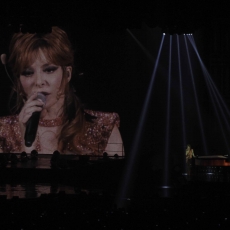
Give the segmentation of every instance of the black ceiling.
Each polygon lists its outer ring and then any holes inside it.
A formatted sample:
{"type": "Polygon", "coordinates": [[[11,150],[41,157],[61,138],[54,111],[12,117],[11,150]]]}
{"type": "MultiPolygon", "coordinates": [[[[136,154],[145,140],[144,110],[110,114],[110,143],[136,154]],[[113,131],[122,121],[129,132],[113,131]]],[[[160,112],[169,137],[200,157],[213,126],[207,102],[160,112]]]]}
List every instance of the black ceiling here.
{"type": "Polygon", "coordinates": [[[14,3],[10,2],[4,3],[2,6],[1,21],[2,31],[12,25],[14,30],[18,28],[19,24],[25,24],[29,29],[37,27],[41,28],[48,25],[55,25],[73,27],[85,27],[110,30],[118,30],[126,28],[136,28],[140,27],[143,21],[152,27],[158,26],[162,28],[184,29],[195,30],[203,26],[208,26],[214,24],[226,24],[229,20],[228,8],[224,0],[219,1],[209,0],[156,0],[148,1],[144,0],[140,1],[119,1],[103,0],[97,1],[89,0],[67,1],[56,2],[58,1],[36,2],[32,1],[29,3],[24,3],[20,1],[14,3]]]}

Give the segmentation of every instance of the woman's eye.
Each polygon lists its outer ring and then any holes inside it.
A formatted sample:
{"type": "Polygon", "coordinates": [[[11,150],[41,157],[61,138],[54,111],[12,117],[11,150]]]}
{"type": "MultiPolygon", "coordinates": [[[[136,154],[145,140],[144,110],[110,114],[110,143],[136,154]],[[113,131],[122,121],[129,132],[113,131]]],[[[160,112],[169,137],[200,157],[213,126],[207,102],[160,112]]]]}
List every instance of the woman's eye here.
{"type": "Polygon", "coordinates": [[[33,73],[33,71],[24,71],[20,74],[27,77],[28,77],[32,75],[33,73]]]}
{"type": "Polygon", "coordinates": [[[59,67],[47,67],[44,71],[44,72],[51,73],[55,72],[58,68],[59,67]]]}

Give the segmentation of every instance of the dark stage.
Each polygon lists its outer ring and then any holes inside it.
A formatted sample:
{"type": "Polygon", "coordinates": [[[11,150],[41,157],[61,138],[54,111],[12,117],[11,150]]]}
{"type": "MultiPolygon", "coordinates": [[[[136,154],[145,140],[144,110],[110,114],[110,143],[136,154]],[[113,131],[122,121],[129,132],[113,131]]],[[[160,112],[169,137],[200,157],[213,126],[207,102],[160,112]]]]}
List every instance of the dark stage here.
{"type": "Polygon", "coordinates": [[[147,162],[141,162],[137,170],[131,193],[127,196],[119,199],[123,206],[118,206],[118,190],[123,172],[127,163],[126,159],[97,158],[92,159],[79,156],[68,156],[62,157],[57,161],[50,161],[53,156],[39,155],[37,159],[32,159],[29,155],[27,161],[23,160],[19,154],[16,160],[9,159],[4,163],[1,156],[1,175],[0,195],[1,209],[1,226],[5,229],[68,229],[72,227],[82,229],[134,229],[138,228],[151,229],[191,229],[203,227],[214,227],[220,229],[229,229],[229,214],[230,172],[229,166],[224,166],[225,159],[217,157],[207,159],[213,163],[207,166],[206,158],[195,158],[191,168],[191,173],[189,177],[178,167],[173,168],[170,174],[170,186],[166,187],[161,185],[162,171],[149,168],[147,162]],[[216,161],[217,166],[212,162],[216,161]]]}

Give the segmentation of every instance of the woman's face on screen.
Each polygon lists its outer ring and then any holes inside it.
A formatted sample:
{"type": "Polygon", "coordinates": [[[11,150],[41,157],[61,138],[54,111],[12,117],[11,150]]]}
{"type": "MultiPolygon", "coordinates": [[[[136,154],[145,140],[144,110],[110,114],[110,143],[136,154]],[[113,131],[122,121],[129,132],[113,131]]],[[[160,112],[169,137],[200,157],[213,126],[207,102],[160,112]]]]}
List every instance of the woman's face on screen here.
{"type": "MultiPolygon", "coordinates": [[[[63,101],[64,95],[60,98],[56,95],[60,95],[64,86],[62,85],[63,69],[59,66],[49,62],[46,57],[42,50],[39,50],[38,54],[33,64],[24,69],[20,76],[20,81],[23,88],[28,98],[34,93],[40,92],[46,95],[46,104],[44,108],[51,108],[56,105],[63,101]]],[[[71,75],[71,67],[67,67],[68,76],[72,76],[71,75]]],[[[71,79],[69,77],[67,82],[71,79]]]]}

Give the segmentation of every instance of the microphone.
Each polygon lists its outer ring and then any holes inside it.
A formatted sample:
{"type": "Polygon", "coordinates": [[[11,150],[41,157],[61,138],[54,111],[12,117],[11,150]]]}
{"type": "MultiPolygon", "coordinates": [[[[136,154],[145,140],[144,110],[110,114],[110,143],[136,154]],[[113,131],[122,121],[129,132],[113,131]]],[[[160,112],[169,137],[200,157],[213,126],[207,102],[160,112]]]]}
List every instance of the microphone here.
{"type": "MultiPolygon", "coordinates": [[[[40,115],[41,112],[34,112],[28,121],[27,121],[25,134],[24,136],[25,142],[25,146],[27,147],[31,147],[36,137],[37,130],[39,121],[40,115]]],[[[37,93],[37,98],[35,99],[40,99],[41,101],[45,103],[46,102],[46,98],[44,94],[40,93],[37,93]]]]}

